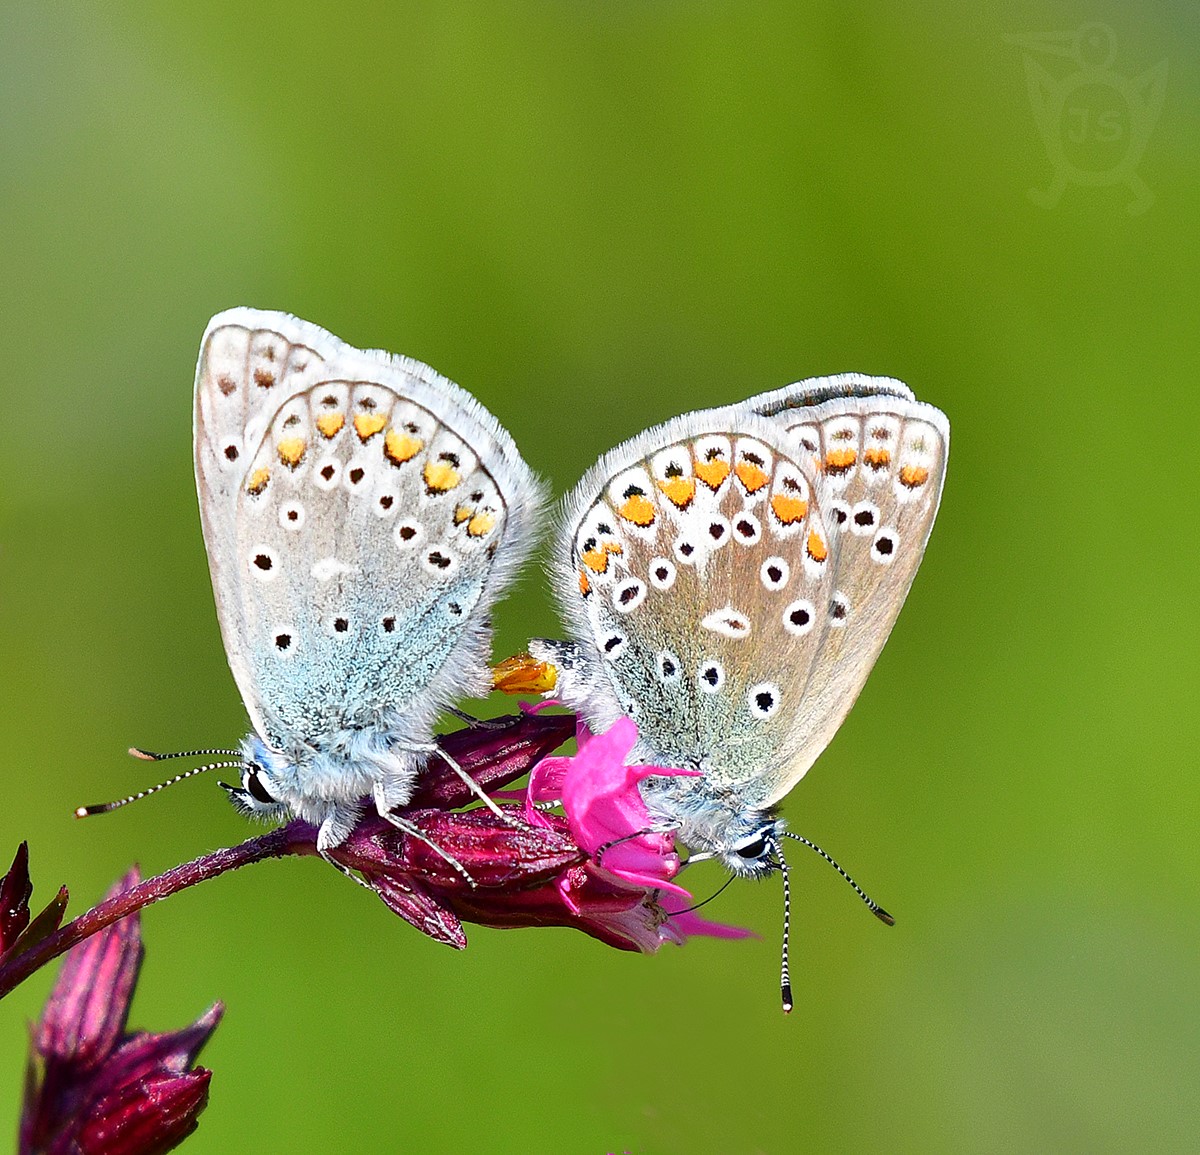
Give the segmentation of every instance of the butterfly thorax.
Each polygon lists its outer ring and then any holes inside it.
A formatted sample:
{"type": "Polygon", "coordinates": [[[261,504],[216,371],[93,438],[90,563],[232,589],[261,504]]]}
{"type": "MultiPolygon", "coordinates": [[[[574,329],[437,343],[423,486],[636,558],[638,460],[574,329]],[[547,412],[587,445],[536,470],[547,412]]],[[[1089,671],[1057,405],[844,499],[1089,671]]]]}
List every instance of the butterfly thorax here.
{"type": "Polygon", "coordinates": [[[342,814],[347,822],[358,814],[360,800],[379,792],[390,807],[402,806],[411,797],[413,785],[424,755],[393,728],[338,729],[313,743],[294,738],[279,751],[270,747],[256,734],[250,734],[242,745],[248,763],[258,768],[262,789],[291,815],[319,825],[342,814]]]}

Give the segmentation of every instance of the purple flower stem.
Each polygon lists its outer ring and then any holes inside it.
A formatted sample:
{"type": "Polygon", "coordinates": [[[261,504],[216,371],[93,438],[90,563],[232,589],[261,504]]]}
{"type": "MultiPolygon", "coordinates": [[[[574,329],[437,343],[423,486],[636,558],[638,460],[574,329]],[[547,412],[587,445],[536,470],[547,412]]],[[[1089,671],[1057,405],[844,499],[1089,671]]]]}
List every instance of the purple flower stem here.
{"type": "Polygon", "coordinates": [[[217,850],[148,879],[101,903],[51,934],[31,948],[0,964],[0,999],[5,996],[37,970],[84,939],[123,918],[180,891],[229,871],[267,859],[295,855],[315,855],[315,828],[296,820],[285,826],[231,848],[217,850]]]}

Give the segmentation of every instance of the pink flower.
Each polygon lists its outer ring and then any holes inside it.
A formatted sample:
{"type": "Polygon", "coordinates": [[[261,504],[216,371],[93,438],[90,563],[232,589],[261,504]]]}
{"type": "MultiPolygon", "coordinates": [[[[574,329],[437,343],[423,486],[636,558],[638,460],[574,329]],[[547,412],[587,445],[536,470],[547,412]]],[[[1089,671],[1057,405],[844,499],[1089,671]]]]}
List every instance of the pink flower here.
{"type": "Polygon", "coordinates": [[[632,885],[687,894],[671,882],[681,866],[671,835],[652,831],[653,823],[637,785],[647,777],[662,775],[691,775],[698,772],[645,765],[630,766],[625,762],[637,741],[637,726],[628,718],[621,718],[600,736],[592,735],[586,727],[578,728],[578,753],[571,757],[551,757],[542,760],[530,776],[525,817],[533,825],[545,819],[534,803],[561,801],[572,837],[592,858],[594,867],[632,885]]]}
{"type": "MultiPolygon", "coordinates": [[[[197,1117],[207,1103],[210,1072],[192,1064],[219,1021],[223,1009],[217,1003],[188,1028],[170,1033],[126,1032],[126,1018],[143,957],[138,916],[134,914],[103,929],[69,951],[34,1034],[19,1139],[19,1152],[65,1155],[153,1155],[173,1149],[197,1127],[197,1117]]],[[[136,867],[112,890],[110,897],[134,886],[139,881],[136,867]]]]}

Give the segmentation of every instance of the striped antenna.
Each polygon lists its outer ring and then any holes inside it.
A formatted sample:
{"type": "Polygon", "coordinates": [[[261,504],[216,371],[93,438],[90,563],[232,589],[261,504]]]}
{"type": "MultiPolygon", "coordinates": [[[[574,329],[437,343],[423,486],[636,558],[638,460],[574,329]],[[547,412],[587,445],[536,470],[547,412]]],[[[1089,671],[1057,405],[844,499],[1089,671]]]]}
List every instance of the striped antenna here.
{"type": "MultiPolygon", "coordinates": [[[[124,798],[100,804],[78,807],[75,811],[75,817],[82,818],[102,813],[110,812],[146,797],[189,778],[214,769],[231,768],[244,768],[245,764],[239,757],[239,761],[217,761],[190,769],[168,780],[124,798]]],[[[157,761],[165,757],[174,757],[183,755],[152,755],[147,760],[157,761]]],[[[222,753],[238,753],[234,751],[215,751],[222,753]]],[[[134,756],[143,756],[144,752],[134,756]]]]}
{"type": "Polygon", "coordinates": [[[794,1004],[791,984],[789,958],[790,932],[790,875],[788,865],[778,842],[772,837],[768,844],[777,861],[782,876],[784,905],[783,929],[781,963],[781,987],[782,1009],[785,1014],[790,1013],[794,1004]]]}
{"type": "MultiPolygon", "coordinates": [[[[800,842],[812,850],[830,864],[853,889],[876,917],[891,927],[895,922],[894,917],[872,900],[869,896],[855,881],[829,854],[808,839],[789,831],[779,831],[784,836],[800,842]]],[[[782,857],[776,848],[777,857],[782,861],[782,857]]],[[[785,896],[786,894],[786,869],[785,872],[785,896]]]]}
{"type": "Polygon", "coordinates": [[[202,757],[214,755],[233,757],[241,757],[241,751],[236,749],[210,748],[168,753],[153,752],[137,747],[130,747],[127,753],[140,760],[154,762],[189,757],[202,757]]]}

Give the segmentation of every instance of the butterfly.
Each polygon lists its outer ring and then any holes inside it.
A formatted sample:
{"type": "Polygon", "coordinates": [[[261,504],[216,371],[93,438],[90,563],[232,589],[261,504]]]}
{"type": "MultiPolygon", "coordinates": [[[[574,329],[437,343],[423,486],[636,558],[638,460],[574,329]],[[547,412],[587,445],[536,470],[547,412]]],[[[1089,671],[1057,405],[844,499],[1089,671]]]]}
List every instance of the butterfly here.
{"type": "Polygon", "coordinates": [[[506,431],[473,397],[429,367],[406,357],[353,348],[319,327],[283,313],[236,308],[214,316],[203,337],[195,379],[195,468],[204,538],[225,650],[253,728],[237,752],[242,785],[227,788],[238,809],[272,821],[297,816],[318,826],[317,847],[324,854],[346,839],[368,795],[381,815],[403,826],[392,810],[408,801],[421,768],[432,755],[451,761],[432,741],[435,719],[457,697],[488,692],[489,609],[531,552],[544,491],[506,431]]]}
{"type": "MultiPolygon", "coordinates": [[[[600,731],[625,714],[639,725],[635,761],[700,770],[701,776],[647,778],[641,793],[657,829],[673,830],[695,859],[715,856],[737,875],[756,876],[784,869],[778,805],[825,749],[856,699],[898,616],[925,549],[939,506],[950,440],[946,416],[893,379],[847,374],[803,381],[732,406],[684,415],[645,431],[604,455],[565,499],[552,571],[556,597],[572,640],[531,642],[531,654],[557,668],[556,696],[600,731]]],[[[891,919],[854,884],[857,892],[885,922],[891,919]]]]}

